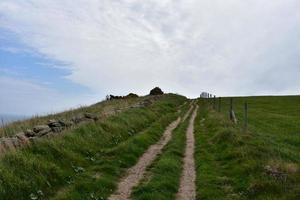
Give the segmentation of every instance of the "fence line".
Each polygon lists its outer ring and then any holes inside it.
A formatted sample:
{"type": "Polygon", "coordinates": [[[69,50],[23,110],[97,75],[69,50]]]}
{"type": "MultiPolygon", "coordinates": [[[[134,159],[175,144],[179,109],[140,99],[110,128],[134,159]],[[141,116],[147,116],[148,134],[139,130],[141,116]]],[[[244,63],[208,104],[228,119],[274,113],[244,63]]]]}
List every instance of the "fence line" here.
{"type": "MultiPolygon", "coordinates": [[[[204,92],[202,94],[201,92],[200,98],[203,98],[207,99],[210,105],[213,109],[214,110],[219,112],[220,113],[222,109],[222,97],[218,97],[218,107],[217,104],[217,96],[210,93],[204,92]]],[[[229,98],[229,119],[235,124],[239,123],[238,122],[234,109],[234,107],[233,98],[229,98]]],[[[244,131],[247,131],[248,129],[248,102],[246,101],[244,102],[243,125],[244,131]]]]}

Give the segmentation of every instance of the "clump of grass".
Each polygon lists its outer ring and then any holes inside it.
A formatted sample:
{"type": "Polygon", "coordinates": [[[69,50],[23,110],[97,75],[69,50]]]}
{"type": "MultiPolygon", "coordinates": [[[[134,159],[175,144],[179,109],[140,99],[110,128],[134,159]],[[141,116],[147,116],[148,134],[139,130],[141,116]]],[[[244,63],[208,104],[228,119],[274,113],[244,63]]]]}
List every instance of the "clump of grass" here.
{"type": "Polygon", "coordinates": [[[83,125],[76,129],[71,131],[60,137],[47,140],[40,141],[33,145],[7,154],[0,160],[0,199],[27,199],[38,196],[38,191],[43,192],[43,198],[47,199],[54,195],[58,199],[87,199],[93,196],[97,197],[106,196],[115,188],[116,182],[126,168],[134,164],[138,158],[148,146],[158,140],[166,125],[171,121],[176,118],[177,107],[185,101],[184,97],[173,95],[166,95],[147,108],[135,108],[98,122],[83,125]],[[97,179],[95,179],[95,174],[100,174],[97,179]]]}

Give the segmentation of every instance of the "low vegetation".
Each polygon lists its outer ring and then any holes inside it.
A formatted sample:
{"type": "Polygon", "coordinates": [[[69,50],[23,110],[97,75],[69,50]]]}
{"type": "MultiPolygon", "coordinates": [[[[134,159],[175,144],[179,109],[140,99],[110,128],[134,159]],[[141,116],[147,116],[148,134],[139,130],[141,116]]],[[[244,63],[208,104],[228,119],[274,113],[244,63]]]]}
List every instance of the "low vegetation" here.
{"type": "Polygon", "coordinates": [[[127,168],[133,165],[145,150],[159,139],[167,125],[179,115],[177,111],[179,105],[183,104],[186,98],[175,95],[164,95],[160,99],[150,106],[143,108],[134,108],[111,117],[102,121],[86,124],[59,137],[48,140],[41,141],[29,147],[6,154],[0,161],[0,199],[48,199],[51,197],[55,199],[104,199],[115,189],[117,181],[127,168]]]}
{"type": "MultiPolygon", "coordinates": [[[[34,141],[32,145],[1,155],[0,164],[0,199],[15,200],[29,199],[31,200],[48,199],[62,200],[77,199],[98,200],[105,199],[115,191],[118,182],[124,175],[127,169],[134,166],[143,153],[153,144],[159,141],[166,127],[179,116],[183,116],[189,108],[188,100],[183,96],[169,94],[154,96],[129,98],[107,101],[88,107],[58,114],[14,123],[0,130],[0,134],[5,134],[9,135],[32,126],[45,123],[50,119],[69,118],[81,113],[99,114],[101,119],[82,124],[51,139],[42,138],[34,141]],[[110,116],[105,113],[123,109],[110,116]],[[133,106],[142,102],[144,106],[133,106]]],[[[286,97],[255,97],[233,98],[235,113],[238,121],[236,125],[229,120],[229,98],[222,98],[221,112],[218,112],[218,100],[214,111],[212,99],[198,99],[199,108],[197,117],[195,121],[195,136],[196,142],[195,157],[197,176],[196,182],[197,190],[197,199],[270,199],[287,200],[300,198],[300,96],[288,96],[286,97]],[[243,129],[243,107],[246,100],[249,106],[248,121],[248,130],[243,129]]],[[[174,130],[172,139],[164,148],[162,152],[149,167],[143,180],[134,190],[132,197],[137,200],[146,199],[174,199],[179,186],[180,176],[182,172],[183,156],[186,143],[186,129],[188,125],[188,118],[174,130]]]]}
{"type": "Polygon", "coordinates": [[[14,135],[18,133],[27,129],[32,129],[35,125],[47,124],[49,120],[56,119],[69,120],[81,114],[85,113],[89,113],[97,115],[101,118],[105,118],[106,116],[119,110],[126,109],[133,105],[137,104],[150,97],[142,97],[140,98],[128,98],[120,100],[103,101],[90,106],[82,106],[78,108],[74,109],[67,110],[67,111],[55,114],[51,114],[43,116],[36,116],[26,120],[23,120],[8,124],[3,127],[0,127],[0,137],[5,137],[14,135]]]}
{"type": "MultiPolygon", "coordinates": [[[[197,199],[300,199],[300,178],[299,167],[300,153],[299,144],[300,138],[298,126],[299,122],[291,120],[299,118],[299,114],[295,113],[294,109],[300,109],[295,99],[287,97],[287,102],[283,103],[284,99],[272,97],[268,99],[265,97],[253,98],[247,99],[250,104],[249,130],[247,132],[243,130],[242,123],[235,125],[229,121],[228,112],[220,113],[213,110],[211,104],[206,100],[201,100],[199,112],[195,125],[196,131],[196,155],[195,155],[197,166],[197,199]],[[290,126],[284,126],[284,124],[290,124],[290,126]]],[[[242,119],[242,103],[245,99],[234,99],[236,112],[238,119],[242,119]]],[[[223,103],[222,108],[226,107],[223,103]]]]}
{"type": "MultiPolygon", "coordinates": [[[[160,200],[175,199],[175,196],[179,187],[179,183],[182,170],[182,162],[186,141],[186,131],[188,124],[189,118],[188,118],[176,128],[173,133],[173,136],[169,143],[164,148],[162,153],[149,168],[146,175],[144,180],[135,189],[133,193],[132,198],[137,200],[148,199],[158,199],[160,200]]],[[[187,108],[184,110],[187,111],[187,108]]]]}

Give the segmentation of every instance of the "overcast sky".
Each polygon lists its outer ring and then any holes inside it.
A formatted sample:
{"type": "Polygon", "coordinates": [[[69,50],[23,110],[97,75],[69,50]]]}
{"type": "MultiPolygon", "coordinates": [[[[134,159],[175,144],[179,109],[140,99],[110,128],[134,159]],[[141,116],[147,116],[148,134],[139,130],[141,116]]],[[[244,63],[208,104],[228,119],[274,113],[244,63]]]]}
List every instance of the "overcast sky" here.
{"type": "Polygon", "coordinates": [[[108,94],[124,95],[130,92],[146,95],[153,86],[159,86],[167,92],[175,92],[191,97],[197,97],[203,90],[219,95],[233,95],[300,94],[300,0],[142,0],[0,0],[0,113],[31,114],[52,112],[82,104],[88,104],[101,100],[108,94]]]}

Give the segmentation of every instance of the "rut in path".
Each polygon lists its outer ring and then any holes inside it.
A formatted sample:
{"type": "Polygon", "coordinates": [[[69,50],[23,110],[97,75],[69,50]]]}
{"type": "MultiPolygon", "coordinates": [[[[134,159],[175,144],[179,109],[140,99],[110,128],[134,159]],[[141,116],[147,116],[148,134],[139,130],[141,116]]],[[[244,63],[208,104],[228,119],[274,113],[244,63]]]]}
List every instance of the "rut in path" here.
{"type": "Polygon", "coordinates": [[[184,115],[181,121],[182,122],[183,122],[187,119],[191,112],[194,106],[194,102],[193,100],[190,104],[190,107],[186,114],[184,115]]]}
{"type": "Polygon", "coordinates": [[[195,200],[196,198],[196,188],[195,184],[196,174],[195,168],[194,151],[195,146],[194,135],[194,122],[197,115],[198,106],[196,106],[191,118],[189,124],[186,134],[187,143],[184,158],[183,172],[180,181],[180,185],[179,190],[176,197],[176,200],[195,200]]]}
{"type": "Polygon", "coordinates": [[[139,159],[139,160],[136,165],[131,168],[127,171],[127,175],[119,182],[116,192],[109,197],[108,200],[129,200],[131,195],[132,190],[140,181],[142,179],[147,167],[154,161],[157,155],[161,152],[163,148],[170,140],[172,136],[172,131],[178,126],[181,121],[181,120],[180,116],[176,121],[172,122],[166,129],[162,137],[159,141],[159,142],[149,147],[149,148],[139,159]]]}

